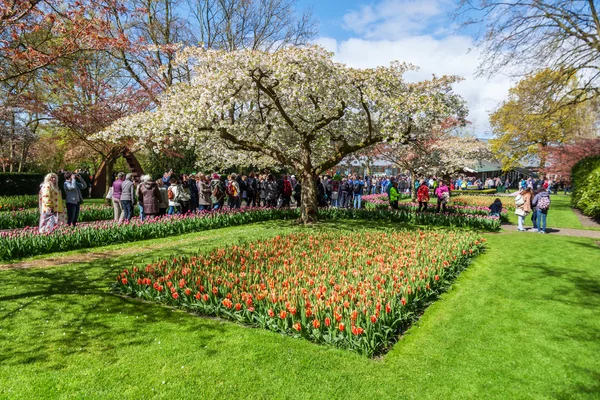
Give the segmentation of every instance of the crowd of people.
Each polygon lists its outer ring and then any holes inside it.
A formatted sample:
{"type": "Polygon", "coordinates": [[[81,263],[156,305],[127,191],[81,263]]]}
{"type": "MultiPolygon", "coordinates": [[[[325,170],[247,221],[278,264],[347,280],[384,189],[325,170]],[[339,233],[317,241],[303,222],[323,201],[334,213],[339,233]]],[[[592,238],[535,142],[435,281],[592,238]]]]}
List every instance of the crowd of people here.
{"type": "MultiPolygon", "coordinates": [[[[138,206],[141,220],[150,217],[227,208],[232,209],[243,207],[290,207],[293,203],[300,207],[302,186],[295,176],[284,174],[277,178],[271,173],[257,174],[251,171],[248,175],[232,173],[224,177],[217,173],[207,174],[175,174],[171,169],[156,181],[149,175],[144,175],[136,183],[133,175],[118,172],[106,197],[112,202],[115,222],[129,221],[134,216],[134,207],[138,206]]],[[[372,176],[344,175],[337,173],[332,176],[326,175],[315,178],[318,206],[323,207],[362,208],[362,195],[371,194],[387,194],[391,209],[397,209],[401,195],[411,193],[411,179],[405,175],[391,176],[372,176]]],[[[87,186],[80,173],[64,171],[64,191],[66,199],[62,198],[57,175],[53,173],[47,175],[40,189],[40,232],[50,231],[55,224],[62,223],[76,226],[83,197],[82,192],[87,186]]],[[[498,177],[481,180],[472,177],[461,176],[447,180],[434,177],[424,177],[413,181],[418,203],[418,212],[426,211],[433,195],[437,212],[445,212],[452,191],[461,190],[481,185],[486,188],[511,187],[511,181],[498,177]]],[[[531,213],[534,229],[545,232],[547,209],[545,200],[550,190],[557,190],[560,184],[551,180],[541,180],[528,178],[516,182],[521,191],[518,200],[519,230],[523,230],[524,217],[531,213]]],[[[500,198],[490,205],[491,215],[499,215],[502,209],[500,198]]]]}

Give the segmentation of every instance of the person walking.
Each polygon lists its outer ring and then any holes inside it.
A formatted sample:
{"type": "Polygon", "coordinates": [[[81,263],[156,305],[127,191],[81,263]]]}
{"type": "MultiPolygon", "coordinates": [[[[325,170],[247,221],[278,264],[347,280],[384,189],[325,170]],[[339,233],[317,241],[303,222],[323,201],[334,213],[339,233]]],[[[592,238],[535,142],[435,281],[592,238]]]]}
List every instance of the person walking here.
{"type": "Polygon", "coordinates": [[[45,176],[44,181],[40,186],[39,199],[39,206],[40,214],[39,229],[40,233],[47,233],[52,231],[56,225],[66,223],[65,211],[60,190],[58,187],[58,176],[54,173],[50,173],[45,176]]]}
{"type": "Polygon", "coordinates": [[[449,189],[446,185],[443,180],[439,180],[439,186],[435,190],[435,194],[437,198],[437,212],[439,213],[441,208],[443,208],[443,212],[447,212],[447,204],[450,197],[450,193],[449,189]]]}
{"type": "Polygon", "coordinates": [[[429,195],[429,188],[425,180],[423,179],[422,178],[419,182],[419,187],[417,191],[417,199],[419,204],[418,211],[418,212],[422,212],[426,211],[430,198],[429,195]]]}
{"type": "Polygon", "coordinates": [[[150,175],[145,175],[141,177],[141,182],[138,188],[139,197],[138,195],[139,204],[143,206],[144,214],[145,218],[152,218],[156,216],[160,213],[160,208],[161,194],[158,185],[152,180],[150,175]]]}
{"type": "Polygon", "coordinates": [[[518,231],[526,231],[523,225],[526,217],[531,211],[531,202],[533,191],[531,188],[527,187],[527,188],[520,191],[515,198],[515,213],[518,217],[518,231]]]}
{"type": "Polygon", "coordinates": [[[546,223],[548,211],[550,207],[551,202],[549,193],[547,189],[544,189],[537,193],[532,202],[532,204],[535,208],[534,212],[538,213],[537,214],[537,218],[538,232],[544,234],[546,233],[546,223]]]}
{"type": "Polygon", "coordinates": [[[123,220],[129,222],[133,215],[133,207],[135,199],[135,186],[133,180],[133,173],[127,173],[125,178],[122,182],[121,187],[121,195],[120,200],[123,211],[123,220]]]}
{"type": "Polygon", "coordinates": [[[114,221],[119,222],[123,222],[124,215],[121,201],[122,187],[123,181],[126,175],[122,172],[117,173],[117,179],[113,182],[112,189],[113,187],[112,199],[114,214],[114,221]]]}
{"type": "Polygon", "coordinates": [[[65,172],[65,177],[64,188],[66,195],[67,221],[68,225],[76,226],[80,210],[80,206],[83,202],[83,198],[81,190],[87,188],[87,185],[80,175],[69,172],[65,172]]]}

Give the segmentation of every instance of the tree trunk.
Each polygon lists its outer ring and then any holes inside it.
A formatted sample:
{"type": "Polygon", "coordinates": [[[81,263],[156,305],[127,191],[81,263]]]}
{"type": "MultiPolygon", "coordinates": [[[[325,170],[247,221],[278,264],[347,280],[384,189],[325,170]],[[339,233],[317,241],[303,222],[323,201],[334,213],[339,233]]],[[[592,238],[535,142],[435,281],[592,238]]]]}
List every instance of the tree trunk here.
{"type": "Polygon", "coordinates": [[[317,213],[318,209],[317,190],[315,183],[315,178],[309,170],[302,173],[301,182],[301,212],[300,223],[306,224],[316,222],[318,218],[317,213]]]}
{"type": "MultiPolygon", "coordinates": [[[[114,169],[114,165],[116,162],[117,158],[109,156],[106,161],[105,164],[105,173],[106,179],[105,192],[104,196],[106,197],[110,188],[112,185],[112,177],[114,169]]],[[[106,202],[109,206],[110,205],[112,201],[107,199],[106,202]]]]}
{"type": "Polygon", "coordinates": [[[410,185],[411,200],[414,202],[416,202],[416,196],[415,183],[414,176],[415,176],[413,171],[409,171],[410,177],[409,183],[410,185]]]}

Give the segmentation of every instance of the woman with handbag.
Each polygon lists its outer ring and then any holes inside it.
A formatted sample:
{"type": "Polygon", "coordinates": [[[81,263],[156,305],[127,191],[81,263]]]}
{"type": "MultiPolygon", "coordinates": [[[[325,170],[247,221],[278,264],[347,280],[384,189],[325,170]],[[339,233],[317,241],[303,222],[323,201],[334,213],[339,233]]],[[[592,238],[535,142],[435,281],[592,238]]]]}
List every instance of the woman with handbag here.
{"type": "Polygon", "coordinates": [[[515,198],[515,207],[516,205],[515,213],[518,217],[518,231],[526,231],[523,226],[524,221],[526,216],[531,212],[531,202],[533,191],[530,187],[520,191],[515,198]]]}
{"type": "Polygon", "coordinates": [[[56,225],[66,223],[65,211],[62,196],[60,190],[58,187],[58,177],[55,173],[50,173],[45,176],[44,182],[41,186],[39,194],[39,206],[40,214],[39,231],[42,233],[47,233],[52,231],[56,225]]]}

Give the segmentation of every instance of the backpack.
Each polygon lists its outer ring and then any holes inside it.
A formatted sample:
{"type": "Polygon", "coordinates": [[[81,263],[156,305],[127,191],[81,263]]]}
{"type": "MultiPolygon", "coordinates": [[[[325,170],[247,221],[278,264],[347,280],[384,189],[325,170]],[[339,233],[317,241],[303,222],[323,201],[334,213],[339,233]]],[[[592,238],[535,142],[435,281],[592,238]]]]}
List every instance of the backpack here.
{"type": "Polygon", "coordinates": [[[362,185],[358,182],[353,184],[353,190],[355,194],[358,194],[360,191],[362,185]]]}
{"type": "Polygon", "coordinates": [[[226,194],[229,196],[236,197],[238,196],[237,189],[236,189],[234,184],[232,183],[228,183],[226,190],[226,194]]]}
{"type": "Polygon", "coordinates": [[[542,197],[538,200],[537,205],[538,210],[542,211],[546,211],[549,209],[550,205],[550,198],[548,197],[542,197]]]}
{"type": "Polygon", "coordinates": [[[524,198],[520,195],[517,195],[515,198],[515,204],[518,208],[519,207],[526,203],[525,202],[524,198]]]}
{"type": "Polygon", "coordinates": [[[390,196],[391,188],[393,187],[391,183],[386,186],[385,192],[388,196],[388,197],[390,196]]]}
{"type": "Polygon", "coordinates": [[[221,182],[217,181],[214,181],[211,183],[212,187],[211,193],[213,202],[217,202],[221,200],[223,196],[223,192],[221,182]]]}
{"type": "Polygon", "coordinates": [[[174,192],[172,190],[171,186],[169,187],[167,192],[168,196],[167,196],[169,200],[174,200],[175,198],[174,192]]]}
{"type": "Polygon", "coordinates": [[[291,184],[289,181],[285,180],[284,182],[283,193],[285,196],[291,196],[292,194],[292,189],[291,184]]]}

